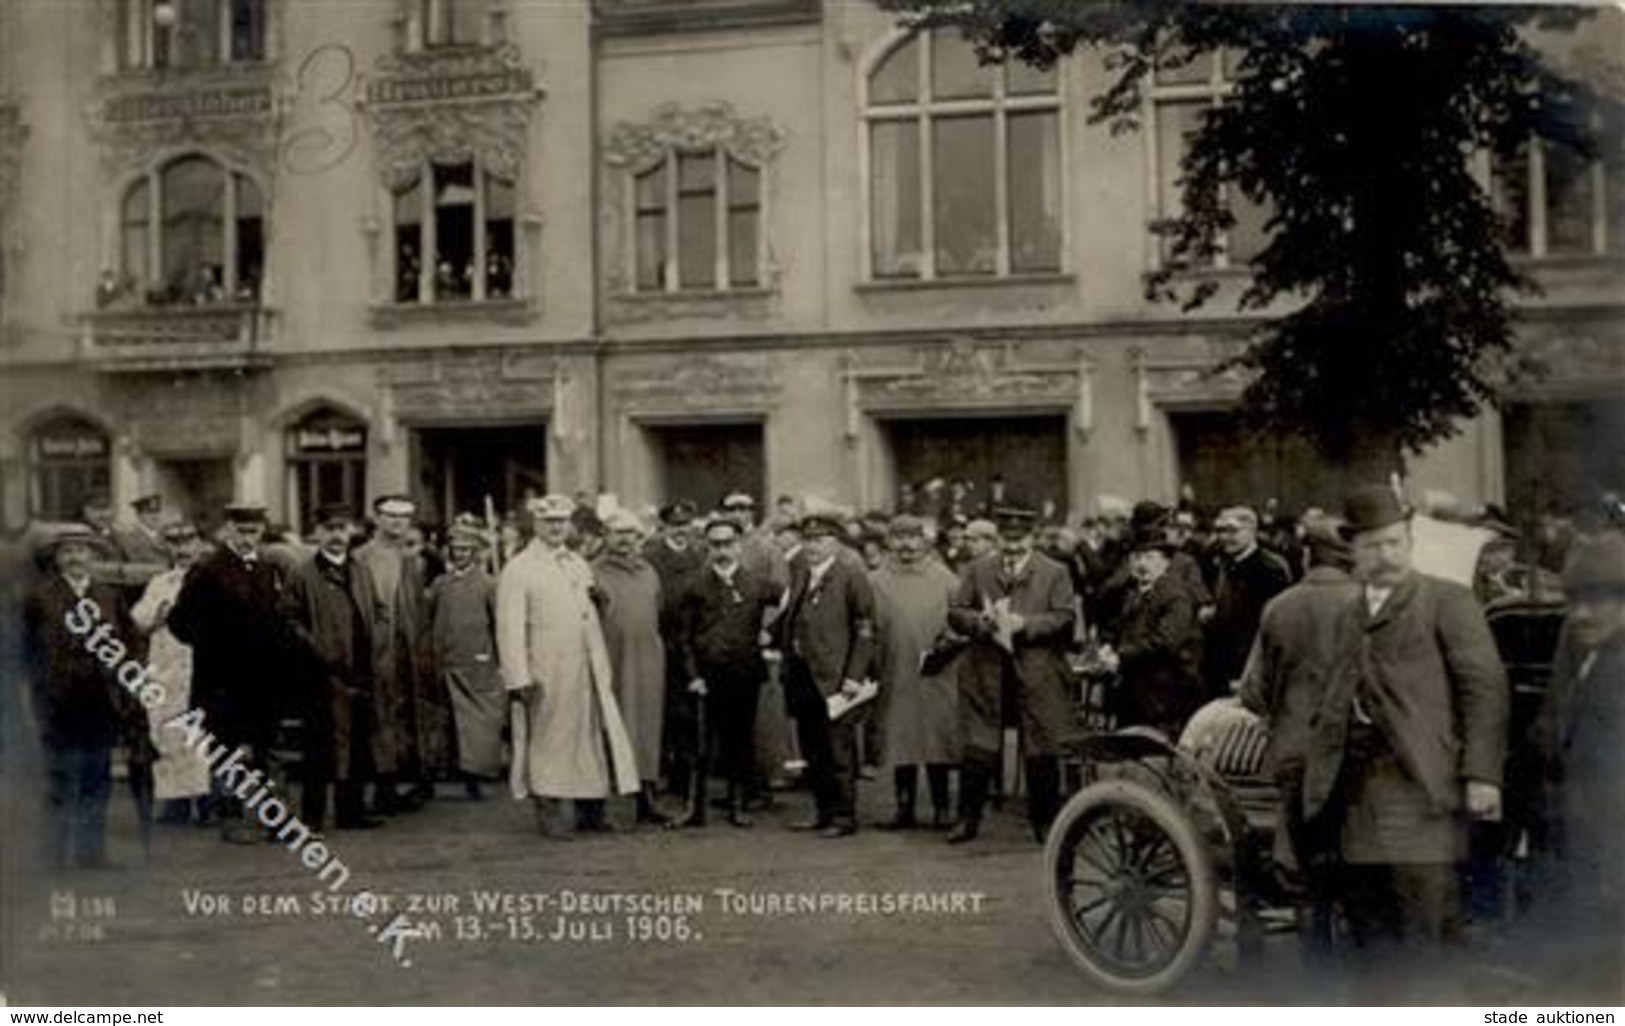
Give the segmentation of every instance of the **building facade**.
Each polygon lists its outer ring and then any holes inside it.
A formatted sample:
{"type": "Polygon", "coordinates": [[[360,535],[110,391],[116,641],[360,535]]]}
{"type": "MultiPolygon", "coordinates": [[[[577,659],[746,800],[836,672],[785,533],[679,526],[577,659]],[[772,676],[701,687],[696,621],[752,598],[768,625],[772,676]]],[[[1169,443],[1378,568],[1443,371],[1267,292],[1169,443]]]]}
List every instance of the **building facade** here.
{"type": "MultiPolygon", "coordinates": [[[[513,507],[527,491],[610,491],[629,504],[812,492],[868,509],[937,482],[964,482],[972,505],[1000,496],[1062,511],[1091,511],[1100,495],[1173,499],[1186,486],[1202,501],[1325,501],[1334,489],[1293,439],[1249,439],[1232,416],[1240,381],[1212,372],[1249,326],[1219,300],[1191,315],[1146,300],[1144,280],[1164,257],[1147,225],[1173,211],[1180,146],[1203,106],[1223,101],[1225,60],[1191,64],[1155,84],[1140,132],[1116,135],[1087,117],[1107,74],[1099,54],[1079,54],[1050,71],[982,66],[954,33],[908,33],[871,5],[790,0],[576,0],[363,0],[337,5],[268,0],[25,0],[0,9],[0,511],[7,526],[74,515],[87,492],[108,489],[118,505],[152,490],[194,515],[232,499],[262,501],[295,526],[318,504],[410,491],[432,519],[513,507]]],[[[1531,510],[1625,484],[1625,227],[1618,155],[1579,159],[1535,146],[1518,168],[1489,170],[1545,294],[1526,308],[1519,343],[1551,371],[1414,464],[1415,486],[1531,510]]],[[[1567,58],[1620,68],[1625,31],[1614,11],[1559,47],[1567,58]]],[[[1181,269],[1232,287],[1263,218],[1243,210],[1215,266],[1181,269]]]]}

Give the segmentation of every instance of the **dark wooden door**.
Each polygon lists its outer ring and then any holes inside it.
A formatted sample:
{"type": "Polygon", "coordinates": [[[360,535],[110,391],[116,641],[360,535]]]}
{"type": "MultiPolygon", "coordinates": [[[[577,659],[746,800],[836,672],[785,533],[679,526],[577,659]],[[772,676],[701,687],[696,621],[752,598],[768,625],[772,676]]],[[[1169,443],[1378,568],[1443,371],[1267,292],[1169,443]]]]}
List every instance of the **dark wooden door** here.
{"type": "Polygon", "coordinates": [[[527,497],[547,493],[546,461],[547,435],[546,424],[519,425],[420,429],[417,433],[417,495],[424,519],[433,524],[445,524],[458,512],[471,512],[483,518],[488,497],[498,515],[520,508],[527,497]]]}
{"type": "MultiPolygon", "coordinates": [[[[970,489],[963,511],[970,515],[983,514],[1002,492],[1003,502],[1040,510],[1049,502],[1059,514],[1066,513],[1069,493],[1066,453],[1066,417],[1050,416],[929,418],[892,420],[887,425],[894,461],[896,489],[909,485],[917,496],[924,494],[927,483],[941,479],[943,505],[954,481],[968,482],[970,489]]],[[[944,511],[921,508],[921,512],[936,514],[944,511]]],[[[890,505],[895,505],[898,495],[892,495],[890,505]]]]}
{"type": "Polygon", "coordinates": [[[702,510],[715,509],[727,494],[737,491],[754,496],[760,508],[765,501],[765,481],[763,431],[760,423],[671,425],[653,429],[658,464],[661,500],[666,503],[685,500],[695,503],[702,510]]]}

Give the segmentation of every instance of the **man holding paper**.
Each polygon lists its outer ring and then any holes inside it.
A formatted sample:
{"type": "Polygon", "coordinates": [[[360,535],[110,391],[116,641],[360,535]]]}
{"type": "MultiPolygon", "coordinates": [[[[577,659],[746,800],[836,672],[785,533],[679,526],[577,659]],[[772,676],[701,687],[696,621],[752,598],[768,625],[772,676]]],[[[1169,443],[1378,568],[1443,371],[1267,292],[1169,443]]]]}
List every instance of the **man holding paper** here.
{"type": "Polygon", "coordinates": [[[1004,508],[994,511],[1000,538],[997,558],[982,559],[966,567],[949,613],[950,627],[972,639],[960,667],[960,737],[962,756],[959,824],[948,840],[962,844],[977,837],[991,778],[997,767],[1002,734],[1000,695],[1006,683],[1017,690],[1029,802],[1029,817],[1035,837],[1041,841],[1060,806],[1059,743],[1071,726],[1070,669],[1066,655],[1074,627],[1074,591],[1067,569],[1032,548],[1036,515],[1024,509],[1004,508]]]}

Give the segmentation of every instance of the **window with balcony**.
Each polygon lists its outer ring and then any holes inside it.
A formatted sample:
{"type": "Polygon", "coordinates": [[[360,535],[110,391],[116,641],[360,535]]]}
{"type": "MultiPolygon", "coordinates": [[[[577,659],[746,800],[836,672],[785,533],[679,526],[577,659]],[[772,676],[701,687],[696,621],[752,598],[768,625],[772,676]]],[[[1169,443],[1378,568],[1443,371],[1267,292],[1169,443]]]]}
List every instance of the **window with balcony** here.
{"type": "Polygon", "coordinates": [[[40,425],[30,434],[28,450],[30,480],[29,513],[35,519],[60,521],[77,520],[86,501],[93,496],[108,493],[111,484],[110,439],[102,429],[80,416],[64,413],[40,425]]]}
{"type": "Polygon", "coordinates": [[[750,288],[762,285],[760,262],[762,221],[761,170],[716,147],[693,152],[669,151],[664,160],[634,175],[636,290],[640,292],[750,288]]]}
{"type": "Polygon", "coordinates": [[[162,70],[185,71],[260,61],[266,58],[266,0],[116,0],[117,66],[122,70],[162,70]]]}
{"type": "Polygon", "coordinates": [[[414,180],[394,192],[395,272],[395,302],[424,303],[509,299],[515,294],[515,183],[482,169],[477,161],[458,163],[428,162],[414,180]]]}
{"type": "MultiPolygon", "coordinates": [[[[1233,71],[1239,55],[1227,52],[1202,54],[1179,66],[1166,65],[1156,69],[1150,95],[1152,130],[1146,134],[1156,178],[1154,219],[1160,222],[1180,217],[1183,211],[1183,181],[1182,162],[1207,112],[1221,105],[1233,89],[1233,71]]],[[[1220,269],[1244,265],[1267,245],[1268,207],[1251,201],[1237,190],[1226,189],[1221,197],[1234,220],[1233,226],[1214,240],[1214,256],[1206,266],[1220,269]]],[[[1159,266],[1170,266],[1173,259],[1170,239],[1164,238],[1154,254],[1159,266]]]]}
{"type": "Polygon", "coordinates": [[[186,303],[200,305],[229,301],[248,302],[257,300],[264,262],[265,216],[262,194],[252,178],[200,153],[176,158],[142,176],[128,186],[120,202],[120,281],[106,285],[116,291],[136,291],[152,306],[186,303]]]}
{"type": "Polygon", "coordinates": [[[1063,228],[1058,74],[1014,61],[1004,65],[981,65],[972,46],[949,29],[911,35],[885,54],[867,75],[864,112],[869,208],[869,277],[876,280],[973,278],[1060,272],[1063,228]]]}
{"type": "Polygon", "coordinates": [[[1625,194],[1625,149],[1618,138],[1598,132],[1599,151],[1589,155],[1572,146],[1535,138],[1508,158],[1490,160],[1489,182],[1492,205],[1501,216],[1508,251],[1533,258],[1598,257],[1625,252],[1625,194]]]}

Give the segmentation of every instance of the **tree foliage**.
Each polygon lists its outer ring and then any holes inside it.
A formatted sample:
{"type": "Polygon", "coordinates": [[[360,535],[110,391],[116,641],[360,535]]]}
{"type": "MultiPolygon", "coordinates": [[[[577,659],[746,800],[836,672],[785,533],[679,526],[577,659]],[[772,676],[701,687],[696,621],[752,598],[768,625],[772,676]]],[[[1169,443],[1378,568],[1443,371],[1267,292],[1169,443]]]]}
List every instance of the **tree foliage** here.
{"type": "MultiPolygon", "coordinates": [[[[1179,2],[1175,0],[881,0],[907,20],[960,26],[987,60],[1021,60],[1045,67],[1082,46],[1103,50],[1110,85],[1092,100],[1092,119],[1122,130],[1136,127],[1155,68],[1176,68],[1214,51],[1233,54],[1230,95],[1206,114],[1182,162],[1183,210],[1165,225],[1172,268],[1209,265],[1221,234],[1235,223],[1224,199],[1237,192],[1269,209],[1265,247],[1249,262],[1240,308],[1285,311],[1262,320],[1235,363],[1252,372],[1243,408],[1261,425],[1303,433],[1334,460],[1374,448],[1392,461],[1446,437],[1495,395],[1512,360],[1514,298],[1534,284],[1506,259],[1504,229],[1475,170],[1473,155],[1486,150],[1508,160],[1533,135],[1589,153],[1599,111],[1617,134],[1617,111],[1586,85],[1548,69],[1528,37],[1529,29],[1574,27],[1586,17],[1584,9],[1543,6],[1365,6],[1179,2]]],[[[1194,308],[1216,294],[1215,276],[1165,270],[1151,277],[1152,294],[1194,308]]]]}

